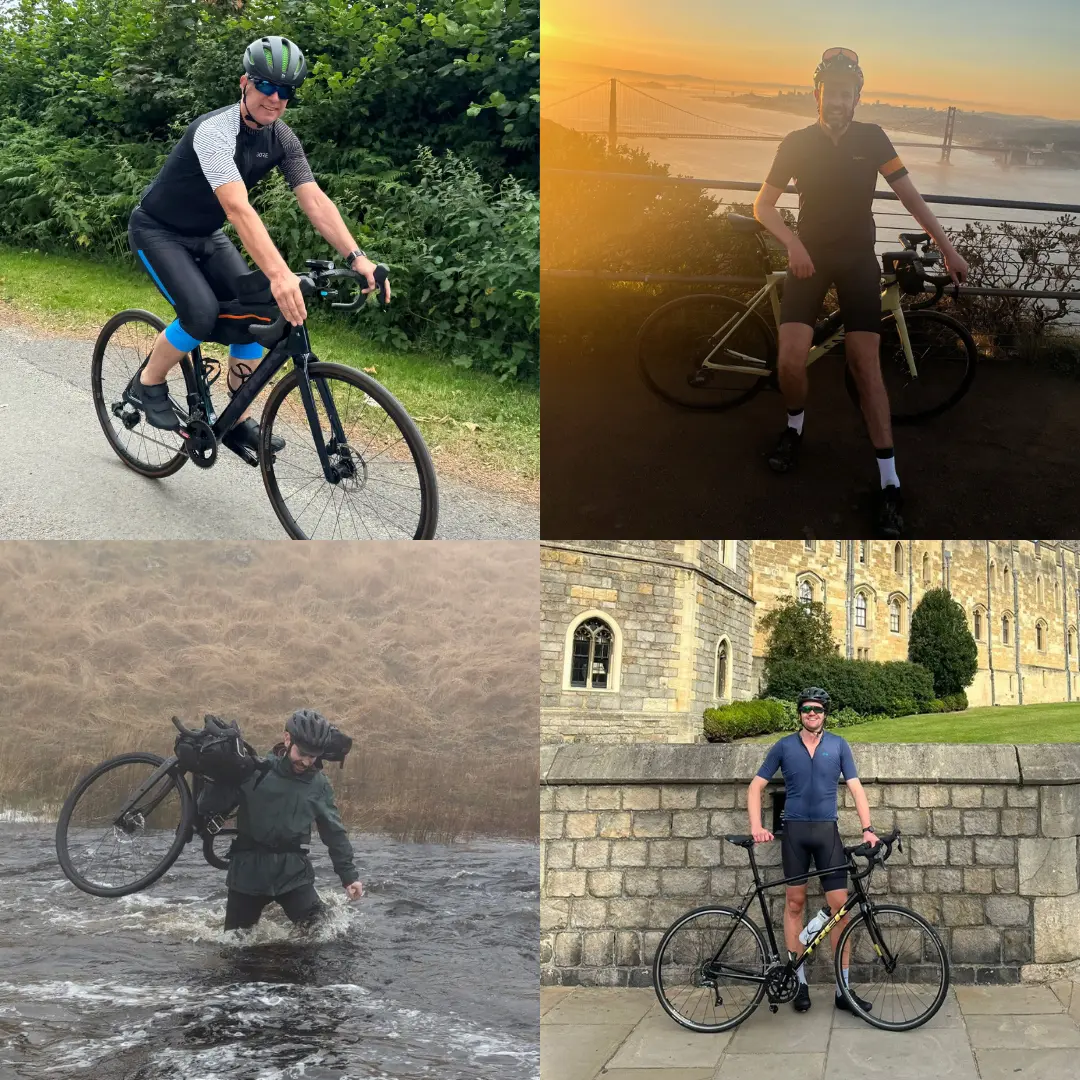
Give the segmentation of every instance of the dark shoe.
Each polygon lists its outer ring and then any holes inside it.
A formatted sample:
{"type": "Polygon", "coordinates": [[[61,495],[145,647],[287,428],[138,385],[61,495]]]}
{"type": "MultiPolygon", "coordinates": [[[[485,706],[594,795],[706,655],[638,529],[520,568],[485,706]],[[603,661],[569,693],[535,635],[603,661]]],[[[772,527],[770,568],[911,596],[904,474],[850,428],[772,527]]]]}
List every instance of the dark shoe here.
{"type": "Polygon", "coordinates": [[[793,1001],[794,1010],[798,1012],[804,1012],[810,1009],[811,1003],[809,994],[808,985],[804,983],[800,983],[797,994],[793,1001]]]}
{"type": "Polygon", "coordinates": [[[900,489],[893,485],[889,485],[880,490],[876,519],[876,526],[879,537],[887,539],[900,539],[903,529],[903,520],[901,516],[902,499],[900,489]]]}
{"type": "Polygon", "coordinates": [[[177,431],[180,427],[180,421],[170,401],[167,383],[143,385],[137,373],[125,391],[123,397],[124,401],[132,405],[143,413],[148,424],[159,429],[177,431]]]}
{"type": "MultiPolygon", "coordinates": [[[[257,453],[259,449],[260,439],[260,423],[250,417],[236,425],[226,433],[222,440],[223,444],[236,452],[240,452],[245,448],[257,453]]],[[[274,434],[271,438],[271,451],[277,453],[284,449],[286,445],[285,440],[274,434]]]]}
{"type": "Polygon", "coordinates": [[[789,471],[796,465],[802,437],[794,428],[786,427],[779,438],[775,448],[767,457],[769,468],[778,473],[785,473],[789,471]]]}
{"type": "MultiPolygon", "coordinates": [[[[842,995],[838,989],[836,993],[835,1002],[835,1006],[838,1010],[853,1012],[846,998],[842,995]]],[[[849,992],[856,1002],[860,1009],[867,1013],[873,1008],[871,1003],[863,999],[849,989],[849,992]]]]}

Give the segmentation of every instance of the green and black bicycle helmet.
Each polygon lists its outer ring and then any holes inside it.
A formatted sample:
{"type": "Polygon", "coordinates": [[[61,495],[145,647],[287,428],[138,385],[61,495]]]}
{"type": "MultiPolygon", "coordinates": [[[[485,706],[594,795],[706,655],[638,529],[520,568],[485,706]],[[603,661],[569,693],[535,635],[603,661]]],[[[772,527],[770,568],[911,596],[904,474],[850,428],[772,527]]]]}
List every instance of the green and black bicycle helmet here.
{"type": "Polygon", "coordinates": [[[301,49],[289,39],[276,35],[270,35],[255,40],[246,48],[243,59],[243,67],[249,78],[267,80],[278,85],[299,88],[306,78],[309,71],[301,49]]]}
{"type": "Polygon", "coordinates": [[[855,80],[857,92],[861,92],[864,80],[862,71],[858,62],[857,54],[848,49],[827,49],[814,73],[814,82],[815,90],[828,76],[850,76],[855,80]]]}
{"type": "Polygon", "coordinates": [[[286,723],[285,730],[300,748],[318,754],[327,749],[331,740],[332,728],[329,722],[318,712],[308,709],[302,709],[295,712],[286,723]]]}
{"type": "Polygon", "coordinates": [[[820,703],[824,708],[826,714],[828,713],[830,704],[830,697],[827,691],[822,688],[812,686],[804,689],[797,697],[797,707],[801,708],[804,703],[811,701],[820,703]]]}

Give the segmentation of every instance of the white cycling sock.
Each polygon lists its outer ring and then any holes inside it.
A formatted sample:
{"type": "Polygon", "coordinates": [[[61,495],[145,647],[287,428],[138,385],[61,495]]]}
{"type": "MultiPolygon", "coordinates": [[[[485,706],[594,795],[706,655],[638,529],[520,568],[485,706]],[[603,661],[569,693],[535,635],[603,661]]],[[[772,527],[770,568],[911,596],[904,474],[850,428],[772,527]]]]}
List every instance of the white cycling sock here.
{"type": "Polygon", "coordinates": [[[787,418],[787,426],[794,429],[800,435],[802,434],[805,410],[801,410],[794,412],[789,410],[787,418]]]}
{"type": "Polygon", "coordinates": [[[807,985],[807,982],[805,972],[805,966],[801,966],[796,972],[799,983],[803,985],[807,985]]]}
{"type": "Polygon", "coordinates": [[[886,450],[877,450],[877,463],[879,468],[880,484],[882,488],[891,485],[899,488],[900,486],[895,466],[894,451],[890,448],[886,450]]]}
{"type": "MultiPolygon", "coordinates": [[[[842,970],[843,985],[849,985],[849,981],[848,977],[849,973],[849,969],[845,967],[842,970]]],[[[840,991],[840,987],[838,983],[838,994],[840,991]]]]}

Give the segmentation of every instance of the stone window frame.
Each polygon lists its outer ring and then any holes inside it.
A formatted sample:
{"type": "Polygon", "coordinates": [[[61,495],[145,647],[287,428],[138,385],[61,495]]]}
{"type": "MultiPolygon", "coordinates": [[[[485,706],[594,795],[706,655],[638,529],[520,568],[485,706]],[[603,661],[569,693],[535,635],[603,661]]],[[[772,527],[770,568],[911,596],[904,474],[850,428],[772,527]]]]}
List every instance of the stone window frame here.
{"type": "Polygon", "coordinates": [[[802,571],[796,575],[796,595],[801,601],[803,598],[800,591],[804,585],[809,584],[811,591],[810,601],[814,602],[819,596],[822,604],[826,603],[826,582],[821,576],[812,571],[802,571]]]}
{"type": "Polygon", "coordinates": [[[598,609],[589,609],[576,616],[570,623],[564,639],[564,658],[562,688],[563,692],[607,694],[618,693],[620,689],[623,634],[621,627],[611,612],[598,609]],[[579,625],[593,618],[600,619],[610,627],[613,636],[609,686],[604,688],[571,686],[574,634],[579,625]]]}
{"type": "Polygon", "coordinates": [[[738,540],[717,540],[718,548],[717,556],[719,565],[733,570],[737,568],[737,558],[738,552],[737,550],[738,540]]]}
{"type": "Polygon", "coordinates": [[[859,546],[857,550],[857,562],[861,565],[869,565],[870,553],[870,546],[869,541],[858,541],[859,546]]]}
{"type": "Polygon", "coordinates": [[[904,554],[902,542],[897,541],[893,550],[893,568],[895,573],[900,574],[904,574],[904,554]]]}
{"type": "Polygon", "coordinates": [[[922,559],[922,581],[924,585],[930,584],[931,578],[931,566],[929,552],[924,552],[922,559]]]}
{"type": "Polygon", "coordinates": [[[1048,643],[1048,625],[1045,619],[1036,619],[1035,628],[1035,642],[1037,651],[1042,652],[1046,652],[1048,643]]]}
{"type": "Polygon", "coordinates": [[[720,702],[733,700],[732,693],[733,661],[733,654],[732,643],[727,635],[721,635],[717,642],[714,658],[713,696],[715,701],[720,702]],[[721,648],[726,645],[724,672],[724,686],[727,692],[726,694],[719,694],[718,678],[720,673],[719,661],[721,648]]]}
{"type": "Polygon", "coordinates": [[[860,584],[854,589],[853,606],[856,629],[872,631],[873,623],[873,607],[876,603],[876,591],[868,584],[860,584]],[[866,620],[862,626],[858,622],[858,615],[859,609],[858,602],[861,597],[864,602],[864,616],[866,620]]]}
{"type": "Polygon", "coordinates": [[[1077,637],[1077,629],[1076,625],[1071,625],[1067,628],[1066,639],[1066,654],[1067,666],[1076,655],[1077,637]]]}
{"type": "Polygon", "coordinates": [[[1011,590],[1011,582],[1010,577],[1011,573],[1011,569],[1009,565],[1005,564],[1002,571],[1003,589],[1007,596],[1011,590]]]}
{"type": "Polygon", "coordinates": [[[1006,645],[1014,644],[1010,639],[1010,630],[1013,630],[1015,626],[1015,620],[1011,611],[1007,610],[1002,613],[1001,620],[1001,644],[1006,645]]]}
{"type": "Polygon", "coordinates": [[[973,637],[978,642],[985,640],[983,634],[983,628],[985,627],[988,635],[989,627],[989,622],[985,606],[981,604],[976,604],[973,609],[972,615],[973,629],[973,637]]]}
{"type": "Polygon", "coordinates": [[[843,558],[844,551],[843,548],[844,541],[838,540],[834,542],[834,553],[837,558],[843,558]]]}
{"type": "Polygon", "coordinates": [[[1036,600],[1037,606],[1041,609],[1044,605],[1044,593],[1042,575],[1038,572],[1036,575],[1036,600]]]}
{"type": "Polygon", "coordinates": [[[907,601],[906,595],[902,592],[896,591],[889,595],[887,600],[890,621],[889,628],[890,633],[901,634],[905,633],[905,616],[907,601]],[[898,611],[898,626],[896,630],[892,629],[893,615],[893,604],[897,605],[898,611]]]}
{"type": "Polygon", "coordinates": [[[816,539],[804,539],[804,550],[808,552],[815,553],[817,549],[816,539]]]}
{"type": "Polygon", "coordinates": [[[1054,590],[1053,609],[1055,613],[1060,609],[1060,582],[1055,574],[1054,581],[1054,590]]]}

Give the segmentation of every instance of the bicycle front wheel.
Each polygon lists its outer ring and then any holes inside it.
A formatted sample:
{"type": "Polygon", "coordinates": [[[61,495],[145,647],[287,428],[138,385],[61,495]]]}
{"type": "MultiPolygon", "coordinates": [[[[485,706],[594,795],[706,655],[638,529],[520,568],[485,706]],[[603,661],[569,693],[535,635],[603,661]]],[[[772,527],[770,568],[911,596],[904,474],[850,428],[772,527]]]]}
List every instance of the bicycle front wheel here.
{"type": "Polygon", "coordinates": [[[850,946],[848,987],[845,993],[850,1009],[868,1023],[883,1030],[906,1031],[922,1026],[936,1014],[944,1002],[949,986],[950,971],[947,953],[936,931],[921,915],[900,905],[874,905],[869,917],[865,910],[852,917],[839,938],[835,961],[837,985],[842,985],[842,958],[850,946]],[[860,1006],[851,992],[869,1003],[868,1011],[860,1006]]]}
{"type": "Polygon", "coordinates": [[[317,419],[330,461],[331,478],[324,473],[301,392],[300,373],[295,369],[278,383],[267,400],[261,426],[260,464],[266,490],[276,513],[287,533],[295,539],[433,539],[438,517],[437,483],[433,463],[419,430],[402,405],[385,388],[365,373],[338,364],[314,363],[307,366],[317,419]],[[274,434],[285,438],[286,449],[272,452],[269,442],[274,434]]]}
{"type": "Polygon", "coordinates": [[[170,770],[132,804],[132,797],[165,759],[152,753],[134,752],[109,759],[85,775],[71,792],[62,809],[57,825],[56,844],[58,858],[64,874],[81,890],[97,897],[119,897],[139,891],[156,882],[174,863],[186,842],[194,807],[190,791],[178,772],[170,770]]]}
{"type": "MultiPolygon", "coordinates": [[[[880,351],[881,371],[889,399],[893,423],[902,424],[931,418],[951,408],[966,394],[974,379],[978,355],[977,348],[967,328],[956,319],[942,312],[930,310],[904,311],[904,318],[916,371],[915,376],[911,373],[895,318],[891,316],[882,322],[880,351]]],[[[850,396],[858,404],[860,396],[849,366],[844,379],[850,396]]]]}
{"type": "MultiPolygon", "coordinates": [[[[132,379],[140,372],[165,324],[157,315],[140,309],[131,309],[116,314],[101,330],[94,345],[91,379],[95,411],[107,440],[125,465],[142,475],[152,478],[164,478],[177,472],[188,459],[180,433],[155,428],[149,425],[141,411],[123,401],[123,394],[132,379]]],[[[184,357],[179,365],[170,371],[167,381],[172,399],[186,412],[189,393],[194,392],[194,377],[188,357],[184,357]]]]}
{"type": "Polygon", "coordinates": [[[760,930],[752,921],[734,909],[722,906],[708,906],[688,912],[675,921],[662,938],[653,960],[653,986],[662,1007],[679,1024],[695,1032],[716,1033],[735,1028],[752,1014],[765,995],[766,948],[760,930]]]}
{"type": "Polygon", "coordinates": [[[203,836],[203,853],[206,860],[212,867],[226,871],[229,867],[231,844],[238,834],[238,830],[234,828],[224,828],[214,835],[206,831],[203,836]]]}
{"type": "Polygon", "coordinates": [[[647,386],[665,400],[689,409],[723,411],[748,401],[764,386],[776,367],[776,343],[772,331],[759,313],[728,297],[712,294],[686,296],[665,304],[650,315],[638,332],[638,367],[647,386]],[[760,367],[760,373],[726,370],[724,366],[760,367]]]}

